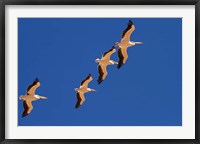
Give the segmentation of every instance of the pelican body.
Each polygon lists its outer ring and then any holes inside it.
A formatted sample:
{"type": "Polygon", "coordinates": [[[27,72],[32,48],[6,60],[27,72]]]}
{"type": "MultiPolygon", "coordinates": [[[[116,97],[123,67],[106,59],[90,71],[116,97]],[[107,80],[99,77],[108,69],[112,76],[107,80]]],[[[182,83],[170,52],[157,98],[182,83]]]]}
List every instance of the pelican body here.
{"type": "Polygon", "coordinates": [[[88,87],[89,81],[90,83],[93,79],[90,73],[86,78],[87,79],[84,79],[81,83],[80,87],[79,88],[75,88],[77,98],[77,102],[75,108],[79,108],[83,103],[85,100],[84,93],[92,92],[96,92],[96,90],[89,88],[88,87]]]}
{"type": "Polygon", "coordinates": [[[116,52],[116,50],[114,46],[112,48],[103,54],[101,59],[97,58],[96,61],[98,63],[99,63],[98,67],[99,77],[97,81],[99,85],[104,79],[105,79],[108,73],[106,68],[107,68],[108,65],[113,65],[118,64],[118,63],[112,60],[110,60],[111,55],[116,52]]]}
{"type": "Polygon", "coordinates": [[[130,41],[130,37],[132,33],[135,29],[135,27],[132,22],[130,19],[127,27],[124,31],[123,30],[121,42],[116,42],[115,45],[119,47],[118,52],[119,61],[118,64],[118,69],[121,68],[122,65],[125,64],[126,60],[128,59],[127,48],[128,48],[137,44],[142,44],[142,42],[138,42],[130,41]]]}
{"type": "Polygon", "coordinates": [[[35,101],[41,99],[47,99],[47,97],[41,96],[35,94],[36,89],[40,86],[40,83],[38,79],[36,78],[35,80],[27,89],[26,95],[22,95],[18,98],[21,100],[23,100],[23,103],[24,111],[22,115],[22,117],[28,116],[27,115],[31,112],[33,108],[32,103],[32,101],[35,101]]]}

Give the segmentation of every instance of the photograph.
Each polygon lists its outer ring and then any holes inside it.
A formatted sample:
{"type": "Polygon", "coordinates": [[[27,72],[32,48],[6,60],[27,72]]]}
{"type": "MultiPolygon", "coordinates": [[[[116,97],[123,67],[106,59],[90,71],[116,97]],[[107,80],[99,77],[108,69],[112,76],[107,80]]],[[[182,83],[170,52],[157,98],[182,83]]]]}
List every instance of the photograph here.
{"type": "Polygon", "coordinates": [[[111,18],[113,17],[91,18],[84,17],[76,18],[40,18],[18,17],[17,24],[18,37],[17,62],[17,95],[12,95],[12,99],[17,99],[18,107],[18,126],[22,127],[25,126],[177,126],[182,127],[182,17],[173,18],[159,17],[161,18],[127,17],[111,18]]]}

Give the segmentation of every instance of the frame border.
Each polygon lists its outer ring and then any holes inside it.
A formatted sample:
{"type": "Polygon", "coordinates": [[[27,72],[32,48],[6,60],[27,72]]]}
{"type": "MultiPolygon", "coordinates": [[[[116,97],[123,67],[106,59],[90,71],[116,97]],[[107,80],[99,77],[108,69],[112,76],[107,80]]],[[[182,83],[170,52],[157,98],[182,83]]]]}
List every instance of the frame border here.
{"type": "Polygon", "coordinates": [[[62,143],[75,144],[86,143],[91,144],[96,143],[101,144],[117,144],[121,143],[132,144],[144,144],[148,143],[157,144],[163,143],[164,144],[200,144],[200,101],[199,96],[200,92],[198,88],[200,78],[198,74],[200,71],[199,63],[200,61],[200,40],[199,42],[200,34],[200,0],[159,0],[118,0],[95,0],[97,1],[88,0],[48,0],[0,0],[0,26],[1,24],[0,31],[0,69],[2,70],[0,73],[0,95],[1,93],[0,100],[0,143],[7,144],[14,143],[12,144],[33,143],[41,144],[45,143],[52,144],[62,143]],[[120,140],[114,139],[27,139],[29,140],[21,139],[5,139],[5,6],[7,5],[195,5],[195,139],[137,139],[118,139],[120,140]]]}

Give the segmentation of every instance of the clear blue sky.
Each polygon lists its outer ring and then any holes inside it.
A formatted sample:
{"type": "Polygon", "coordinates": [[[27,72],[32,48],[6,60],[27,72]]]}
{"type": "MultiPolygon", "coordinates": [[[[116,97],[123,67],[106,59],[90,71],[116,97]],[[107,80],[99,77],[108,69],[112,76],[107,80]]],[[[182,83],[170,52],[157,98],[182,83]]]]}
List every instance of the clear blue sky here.
{"type": "MultiPolygon", "coordinates": [[[[38,77],[42,85],[37,89],[36,93],[40,95],[47,96],[49,100],[40,100],[33,102],[34,109],[32,110],[31,114],[24,118],[21,118],[23,110],[22,101],[18,100],[18,125],[21,126],[182,126],[182,18],[81,18],[18,18],[18,96],[25,94],[27,87],[38,77]],[[122,32],[126,27],[129,19],[132,20],[136,28],[131,37],[132,40],[144,42],[142,45],[137,45],[128,49],[129,58],[124,66],[118,70],[117,65],[107,67],[108,75],[101,85],[97,84],[98,75],[96,58],[100,58],[103,53],[111,48],[116,41],[120,41],[122,32]],[[97,93],[89,93],[85,94],[86,101],[79,109],[75,109],[75,105],[77,100],[74,88],[79,87],[81,82],[90,72],[93,76],[93,80],[88,86],[97,90],[97,93]]],[[[117,53],[112,55],[111,59],[118,61],[117,53]]]]}

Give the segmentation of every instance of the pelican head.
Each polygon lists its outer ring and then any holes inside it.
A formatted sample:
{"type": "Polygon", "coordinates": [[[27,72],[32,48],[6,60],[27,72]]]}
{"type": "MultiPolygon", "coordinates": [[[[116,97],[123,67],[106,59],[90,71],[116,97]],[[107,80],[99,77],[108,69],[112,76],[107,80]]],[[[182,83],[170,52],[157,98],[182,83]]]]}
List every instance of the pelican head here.
{"type": "Polygon", "coordinates": [[[100,59],[98,58],[94,61],[97,63],[101,62],[100,61],[100,59]]]}
{"type": "Polygon", "coordinates": [[[78,88],[73,89],[77,92],[78,90],[78,88]]]}
{"type": "Polygon", "coordinates": [[[119,46],[119,42],[117,42],[116,41],[115,46],[119,46]]]}
{"type": "Polygon", "coordinates": [[[23,96],[24,97],[25,96],[21,95],[19,98],[20,100],[24,100],[23,96]]]}

